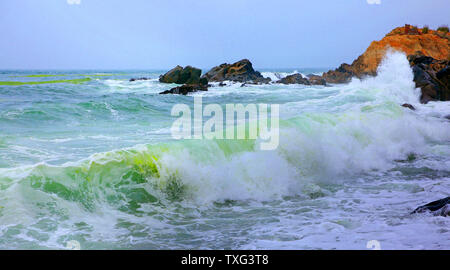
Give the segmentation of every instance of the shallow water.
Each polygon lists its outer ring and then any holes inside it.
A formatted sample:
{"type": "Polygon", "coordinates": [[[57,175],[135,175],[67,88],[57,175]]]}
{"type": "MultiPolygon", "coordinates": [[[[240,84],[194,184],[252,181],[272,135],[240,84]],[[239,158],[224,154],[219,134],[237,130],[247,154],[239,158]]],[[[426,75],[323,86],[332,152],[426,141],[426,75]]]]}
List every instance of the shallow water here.
{"type": "MultiPolygon", "coordinates": [[[[419,103],[419,90],[414,88],[412,73],[404,55],[393,53],[381,66],[377,77],[330,87],[276,84],[244,87],[231,83],[224,87],[212,86],[209,91],[186,96],[157,94],[175,85],[160,84],[156,78],[164,71],[26,71],[0,71],[0,81],[40,82],[44,81],[90,79],[80,84],[64,82],[60,83],[0,86],[0,249],[64,249],[69,240],[78,240],[83,249],[365,249],[369,240],[379,240],[382,249],[450,249],[450,219],[427,214],[409,215],[416,206],[450,195],[450,122],[444,118],[450,111],[450,102],[431,102],[425,105],[419,103]],[[280,145],[275,151],[260,151],[253,140],[194,140],[174,141],[170,135],[170,128],[175,118],[170,115],[173,104],[184,103],[193,106],[193,96],[202,96],[204,104],[251,103],[267,103],[280,104],[280,145]],[[129,82],[129,78],[146,76],[153,80],[129,82]],[[407,102],[418,108],[412,111],[398,105],[407,102]]],[[[277,78],[291,74],[294,70],[264,71],[262,75],[277,78]]],[[[316,70],[297,70],[305,74],[320,72],[316,70]]]]}

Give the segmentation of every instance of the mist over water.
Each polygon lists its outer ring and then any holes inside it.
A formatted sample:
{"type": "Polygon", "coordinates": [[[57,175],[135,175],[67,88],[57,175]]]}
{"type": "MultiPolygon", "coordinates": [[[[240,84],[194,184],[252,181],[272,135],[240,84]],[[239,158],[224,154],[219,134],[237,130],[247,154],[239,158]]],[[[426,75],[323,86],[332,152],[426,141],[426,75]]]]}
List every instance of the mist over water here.
{"type": "MultiPolygon", "coordinates": [[[[447,196],[450,192],[450,122],[443,117],[450,114],[450,102],[431,102],[425,105],[419,103],[420,91],[414,87],[413,75],[405,55],[392,51],[379,67],[378,77],[352,80],[349,84],[329,86],[283,85],[276,84],[242,87],[229,81],[225,87],[213,86],[206,92],[199,92],[189,96],[157,94],[174,86],[158,83],[159,71],[149,73],[133,71],[105,72],[66,72],[59,74],[68,79],[87,77],[92,79],[84,84],[48,84],[13,86],[0,86],[0,248],[65,248],[67,241],[78,240],[82,249],[142,249],[206,248],[222,249],[365,249],[368,240],[379,240],[383,249],[450,249],[449,218],[408,214],[418,205],[447,196]],[[169,114],[173,105],[183,103],[193,106],[193,96],[202,96],[204,104],[251,103],[280,104],[280,145],[276,151],[259,151],[255,140],[173,140],[169,134],[174,118],[169,114]],[[152,77],[149,81],[128,82],[129,77],[152,77]],[[405,102],[417,107],[415,111],[400,107],[405,102]]],[[[10,77],[31,75],[11,71],[0,74],[1,80],[50,80],[45,77],[10,77]]],[[[276,79],[298,71],[264,71],[262,75],[276,79]]],[[[320,71],[297,70],[306,75],[320,71]]]]}

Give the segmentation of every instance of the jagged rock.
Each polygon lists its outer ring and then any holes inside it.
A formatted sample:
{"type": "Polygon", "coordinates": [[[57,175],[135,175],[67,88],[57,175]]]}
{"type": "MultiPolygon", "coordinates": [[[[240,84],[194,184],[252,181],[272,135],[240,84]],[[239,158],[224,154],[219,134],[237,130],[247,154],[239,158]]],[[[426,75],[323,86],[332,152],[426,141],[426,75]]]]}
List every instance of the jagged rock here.
{"type": "Polygon", "coordinates": [[[202,78],[205,78],[209,81],[215,81],[220,82],[230,80],[228,81],[243,82],[264,83],[268,83],[272,79],[263,77],[260,72],[254,70],[251,62],[247,59],[243,59],[233,64],[227,64],[225,63],[215,67],[202,76],[202,78]]]}
{"type": "Polygon", "coordinates": [[[187,95],[188,93],[200,91],[206,91],[208,90],[208,86],[207,85],[195,84],[186,84],[181,86],[180,86],[172,88],[172,89],[161,92],[158,94],[176,94],[187,95]]]}
{"type": "Polygon", "coordinates": [[[326,80],[321,76],[316,75],[312,74],[311,74],[307,75],[307,76],[311,85],[326,85],[326,80]]]}
{"type": "Polygon", "coordinates": [[[399,27],[393,30],[380,41],[373,41],[366,51],[352,63],[351,68],[356,77],[361,77],[368,74],[371,75],[375,75],[378,67],[382,60],[386,52],[390,48],[403,52],[407,55],[416,54],[418,51],[425,56],[428,56],[438,60],[448,60],[450,56],[450,44],[448,39],[434,34],[437,31],[430,30],[425,34],[423,30],[406,24],[404,27],[399,27]]]}
{"type": "Polygon", "coordinates": [[[413,105],[406,103],[401,105],[403,106],[402,107],[408,108],[412,110],[415,110],[415,107],[413,105]]]}
{"type": "MultiPolygon", "coordinates": [[[[200,83],[201,69],[196,68],[191,66],[182,67],[180,66],[176,66],[176,67],[169,71],[163,75],[160,76],[159,81],[163,83],[189,84],[198,84],[200,83]]],[[[205,80],[207,79],[202,79],[205,80]]]]}
{"type": "Polygon", "coordinates": [[[438,101],[436,100],[445,101],[450,100],[450,74],[449,67],[450,61],[446,60],[437,60],[431,57],[425,56],[420,53],[413,55],[409,55],[408,59],[412,68],[414,76],[414,80],[416,87],[421,88],[422,93],[420,99],[421,103],[426,103],[430,101],[438,101]]]}
{"type": "Polygon", "coordinates": [[[297,73],[295,74],[286,76],[278,81],[277,82],[277,83],[288,84],[302,84],[309,85],[311,84],[308,79],[303,77],[301,74],[297,73]]]}
{"type": "Polygon", "coordinates": [[[435,201],[419,207],[414,210],[411,214],[417,213],[421,213],[429,211],[436,215],[446,216],[450,216],[450,205],[449,207],[450,201],[450,197],[446,197],[446,198],[435,201]]]}
{"type": "Polygon", "coordinates": [[[407,55],[417,54],[419,51],[422,55],[431,57],[437,60],[450,60],[450,33],[439,33],[430,29],[427,33],[420,29],[406,24],[405,26],[396,28],[379,41],[373,41],[364,53],[357,58],[351,65],[343,63],[339,68],[324,73],[322,77],[329,83],[346,83],[350,81],[352,77],[362,78],[366,76],[375,76],[377,73],[377,69],[385,55],[387,50],[391,49],[403,52],[407,55]]]}
{"type": "Polygon", "coordinates": [[[345,63],[335,70],[331,70],[323,74],[322,77],[326,82],[327,83],[339,84],[340,83],[348,83],[354,75],[354,71],[351,71],[350,65],[349,65],[345,63]]]}
{"type": "Polygon", "coordinates": [[[151,79],[146,77],[143,77],[139,78],[132,78],[129,80],[130,82],[142,80],[149,80],[151,79]]]}

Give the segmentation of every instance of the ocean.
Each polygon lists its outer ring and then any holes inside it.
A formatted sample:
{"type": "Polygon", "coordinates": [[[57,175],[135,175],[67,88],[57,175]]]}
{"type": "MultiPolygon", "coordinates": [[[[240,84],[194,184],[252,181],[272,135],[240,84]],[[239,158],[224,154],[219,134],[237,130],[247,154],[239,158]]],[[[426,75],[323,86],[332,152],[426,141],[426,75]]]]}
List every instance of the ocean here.
{"type": "MultiPolygon", "coordinates": [[[[450,249],[450,219],[430,214],[409,214],[419,205],[450,196],[450,121],[444,117],[450,115],[450,102],[419,103],[420,90],[415,88],[412,71],[404,54],[392,53],[383,62],[376,77],[352,80],[349,84],[321,86],[270,84],[241,87],[241,83],[228,83],[223,88],[214,83],[207,92],[197,92],[186,96],[157,94],[176,85],[158,83],[158,77],[166,71],[101,70],[33,71],[0,70],[0,249],[64,249],[76,240],[81,249],[367,249],[369,241],[378,241],[381,249],[450,249]],[[269,151],[258,150],[256,140],[174,140],[169,131],[175,119],[170,112],[175,104],[186,104],[192,107],[195,96],[201,96],[204,104],[280,104],[280,139],[278,149],[269,151]],[[150,80],[129,82],[130,78],[150,76],[150,80]],[[412,104],[417,110],[400,107],[404,103],[412,104]]],[[[319,74],[327,70],[307,69],[277,70],[262,70],[263,75],[274,80],[295,72],[319,74]]]]}

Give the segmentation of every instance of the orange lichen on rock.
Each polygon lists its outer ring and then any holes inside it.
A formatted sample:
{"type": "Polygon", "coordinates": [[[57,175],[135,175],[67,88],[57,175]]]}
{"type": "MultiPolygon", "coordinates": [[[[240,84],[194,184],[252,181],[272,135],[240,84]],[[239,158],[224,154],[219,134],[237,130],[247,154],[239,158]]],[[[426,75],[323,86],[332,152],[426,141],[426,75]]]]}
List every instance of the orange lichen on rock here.
{"type": "Polygon", "coordinates": [[[352,63],[352,70],[356,76],[369,75],[374,75],[387,50],[391,48],[395,50],[401,51],[408,55],[421,53],[422,55],[431,57],[437,60],[450,60],[450,34],[431,30],[423,34],[423,30],[418,28],[405,26],[394,29],[380,41],[373,41],[365,52],[352,63]]]}

